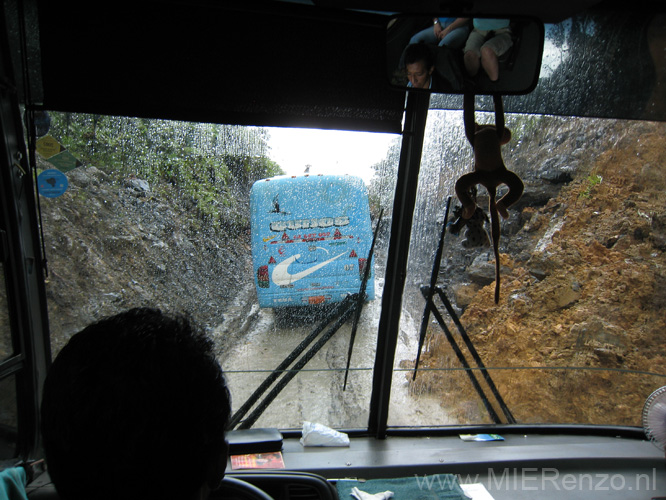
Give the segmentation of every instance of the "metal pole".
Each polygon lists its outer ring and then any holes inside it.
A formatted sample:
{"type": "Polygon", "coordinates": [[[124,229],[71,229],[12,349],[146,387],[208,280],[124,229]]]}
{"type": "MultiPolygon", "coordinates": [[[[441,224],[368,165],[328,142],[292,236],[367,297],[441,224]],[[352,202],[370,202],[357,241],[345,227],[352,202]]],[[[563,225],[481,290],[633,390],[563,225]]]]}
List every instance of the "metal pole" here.
{"type": "Polygon", "coordinates": [[[373,375],[373,382],[368,427],[368,431],[380,439],[386,438],[388,414],[394,361],[398,338],[404,285],[406,276],[407,258],[411,236],[411,228],[418,184],[418,177],[430,97],[426,92],[408,92],[400,162],[393,207],[393,216],[387,262],[381,314],[378,331],[378,340],[373,375]]]}

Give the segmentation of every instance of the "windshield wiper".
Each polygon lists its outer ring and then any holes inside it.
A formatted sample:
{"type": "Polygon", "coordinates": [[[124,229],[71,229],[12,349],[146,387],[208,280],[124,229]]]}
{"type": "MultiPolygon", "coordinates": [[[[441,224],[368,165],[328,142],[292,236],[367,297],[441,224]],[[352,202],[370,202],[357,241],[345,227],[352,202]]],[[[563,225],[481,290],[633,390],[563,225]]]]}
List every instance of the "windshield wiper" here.
{"type": "Polygon", "coordinates": [[[474,371],[446,324],[439,310],[433,300],[436,292],[442,302],[448,314],[456,326],[468,350],[481,373],[489,389],[505,417],[507,423],[512,424],[516,423],[515,419],[498,390],[465,329],[459,319],[453,307],[441,287],[436,285],[439,272],[444,240],[447,225],[451,196],[447,201],[446,210],[439,242],[432,270],[430,284],[421,286],[421,291],[426,301],[422,318],[417,355],[412,379],[415,381],[421,352],[424,342],[430,315],[431,312],[446,335],[447,339],[464,369],[494,423],[502,423],[500,417],[492,405],[474,373],[474,371]]]}
{"type": "Polygon", "coordinates": [[[354,339],[362,307],[366,299],[366,288],[370,273],[375,245],[383,212],[381,211],[374,233],[359,291],[347,296],[325,315],[315,328],[258,387],[232,417],[227,430],[231,430],[238,425],[238,429],[248,429],[253,425],[284,388],[317,353],[351,316],[355,312],[350,341],[343,390],[346,386],[348,370],[353,349],[354,339]],[[288,368],[332,321],[333,323],[321,337],[296,363],[292,368],[288,368]],[[283,373],[285,374],[253,411],[244,419],[250,409],[283,373]]]}

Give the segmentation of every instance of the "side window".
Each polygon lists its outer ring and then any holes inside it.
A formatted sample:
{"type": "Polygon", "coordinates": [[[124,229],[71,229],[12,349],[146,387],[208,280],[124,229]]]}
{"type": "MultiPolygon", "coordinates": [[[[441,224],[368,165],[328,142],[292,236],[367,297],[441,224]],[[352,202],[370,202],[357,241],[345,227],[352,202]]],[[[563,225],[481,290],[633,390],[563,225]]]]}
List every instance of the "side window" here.
{"type": "Polygon", "coordinates": [[[0,460],[5,460],[14,457],[16,453],[18,421],[17,412],[16,375],[10,375],[0,381],[0,460]]]}
{"type": "Polygon", "coordinates": [[[4,264],[0,264],[0,347],[0,362],[4,361],[13,355],[13,350],[9,317],[7,297],[7,293],[5,283],[5,271],[4,264]]]}
{"type": "Polygon", "coordinates": [[[8,459],[14,457],[16,449],[18,420],[17,413],[16,376],[11,368],[12,363],[11,359],[14,354],[11,332],[7,295],[5,268],[5,264],[0,262],[0,460],[8,459]]]}

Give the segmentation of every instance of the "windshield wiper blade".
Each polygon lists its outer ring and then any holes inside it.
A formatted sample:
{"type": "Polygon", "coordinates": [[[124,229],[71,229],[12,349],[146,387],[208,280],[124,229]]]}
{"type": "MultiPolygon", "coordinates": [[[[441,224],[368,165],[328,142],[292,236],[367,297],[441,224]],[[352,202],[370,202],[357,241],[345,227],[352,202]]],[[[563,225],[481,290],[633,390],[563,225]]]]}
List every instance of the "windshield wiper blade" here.
{"type": "Polygon", "coordinates": [[[421,291],[425,299],[425,304],[419,336],[418,349],[412,381],[416,378],[421,353],[431,312],[444,332],[447,339],[466,372],[474,388],[478,394],[492,419],[496,423],[501,423],[501,419],[491,404],[485,392],[473,372],[476,369],[471,367],[445,322],[434,301],[435,293],[439,296],[447,311],[457,328],[468,350],[480,371],[489,389],[503,413],[507,423],[512,424],[516,421],[501,395],[458,317],[452,305],[441,287],[436,285],[439,273],[449,212],[451,197],[448,197],[444,219],[430,280],[430,286],[421,285],[421,291]]]}
{"type": "Polygon", "coordinates": [[[355,304],[355,295],[349,295],[336,305],[319,323],[315,328],[284,360],[260,385],[248,398],[244,404],[238,409],[232,417],[227,430],[233,429],[240,422],[250,409],[268,389],[279,377],[305,350],[326,327],[334,318],[345,315],[349,306],[355,304]]]}
{"type": "Polygon", "coordinates": [[[436,291],[447,311],[457,328],[464,342],[477,365],[481,371],[487,384],[505,416],[507,423],[513,424],[517,422],[500,394],[469,336],[463,326],[453,307],[441,287],[437,286],[436,291]]]}
{"type": "MultiPolygon", "coordinates": [[[[238,427],[240,429],[248,429],[253,425],[270,404],[279,394],[284,388],[301,370],[339,329],[349,318],[357,306],[356,298],[356,294],[352,294],[344,299],[340,304],[345,306],[340,308],[341,312],[338,318],[314,345],[310,349],[306,354],[302,356],[294,366],[288,370],[275,386],[246,419],[242,421],[238,427]]],[[[270,377],[277,372],[276,379],[280,372],[276,370],[270,377]]]]}
{"type": "Polygon", "coordinates": [[[426,307],[423,314],[419,335],[419,340],[412,381],[415,380],[418,368],[420,357],[426,334],[429,320],[430,310],[427,305],[432,301],[439,273],[442,254],[448,219],[451,200],[450,195],[447,200],[443,224],[431,274],[430,285],[426,294],[424,295],[426,300],[426,307]]]}
{"type": "Polygon", "coordinates": [[[371,270],[372,260],[376,241],[383,214],[383,207],[380,212],[373,236],[371,245],[366,262],[363,278],[361,282],[354,318],[351,331],[349,348],[344,380],[343,385],[343,392],[346,388],[350,364],[358,324],[363,305],[366,298],[366,289],[371,270]]]}

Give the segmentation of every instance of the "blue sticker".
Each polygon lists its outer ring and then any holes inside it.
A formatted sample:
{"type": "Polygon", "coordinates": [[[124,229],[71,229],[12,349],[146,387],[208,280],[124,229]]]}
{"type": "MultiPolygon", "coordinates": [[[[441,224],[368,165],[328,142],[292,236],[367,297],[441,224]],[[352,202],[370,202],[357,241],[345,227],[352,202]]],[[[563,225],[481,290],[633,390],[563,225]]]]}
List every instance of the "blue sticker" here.
{"type": "Polygon", "coordinates": [[[68,189],[68,182],[67,177],[63,173],[56,169],[49,169],[42,172],[38,177],[38,192],[43,196],[49,198],[55,198],[61,196],[68,189]]]}

